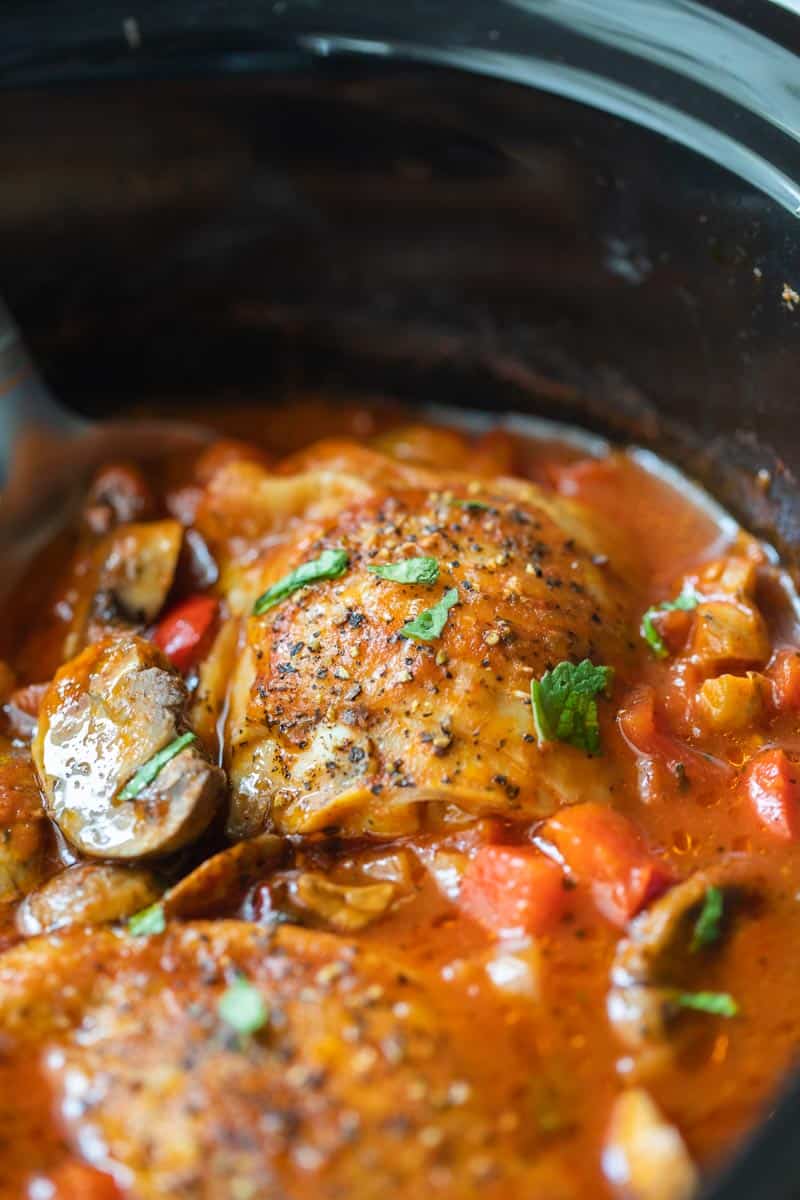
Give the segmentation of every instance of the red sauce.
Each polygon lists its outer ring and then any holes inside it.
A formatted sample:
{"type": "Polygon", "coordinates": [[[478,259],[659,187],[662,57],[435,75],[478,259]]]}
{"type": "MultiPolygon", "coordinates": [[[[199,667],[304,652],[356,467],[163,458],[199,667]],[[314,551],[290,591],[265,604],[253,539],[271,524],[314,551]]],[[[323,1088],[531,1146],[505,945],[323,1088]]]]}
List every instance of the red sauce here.
{"type": "MultiPolygon", "coordinates": [[[[300,879],[309,874],[357,888],[392,876],[374,860],[393,853],[408,877],[395,884],[395,901],[375,920],[336,933],[380,952],[398,954],[425,976],[442,1009],[463,1012],[476,998],[473,1059],[495,1055],[539,1121],[531,1154],[545,1154],[562,1173],[566,1197],[618,1196],[602,1167],[613,1105],[625,1088],[642,1087],[677,1131],[691,1160],[707,1171],[758,1121],[795,1054],[800,1032],[796,982],[800,968],[800,795],[793,772],[800,778],[800,685],[792,670],[789,604],[778,569],[757,542],[723,522],[688,487],[679,490],[626,451],[587,456],[571,442],[532,440],[498,431],[470,438],[448,430],[397,429],[397,413],[332,405],[323,398],[287,403],[267,421],[246,408],[225,413],[224,431],[249,447],[226,440],[196,464],[184,458],[149,476],[155,517],[174,513],[191,528],[213,474],[246,457],[257,469],[287,475],[304,460],[279,461],[304,450],[310,433],[367,442],[406,466],[467,472],[486,489],[495,475],[526,475],[552,495],[577,500],[612,529],[625,557],[623,583],[632,613],[630,662],[608,698],[596,694],[604,766],[613,770],[609,807],[621,825],[612,832],[590,820],[571,842],[554,817],[516,819],[514,809],[453,822],[429,817],[421,829],[397,832],[383,848],[361,835],[291,837],[283,863],[230,892],[216,909],[269,925],[276,913],[318,928],[332,928],[319,909],[305,905],[300,879]],[[704,871],[711,880],[644,985],[673,991],[664,1001],[665,1034],[644,1046],[625,1041],[608,1012],[609,980],[631,923],[704,871]],[[756,895],[740,903],[738,889],[712,874],[731,860],[752,865],[756,895]],[[709,891],[722,893],[723,917],[711,921],[708,947],[690,948],[709,891]],[[762,753],[783,753],[784,766],[760,771],[771,819],[753,799],[752,765],[762,753]],[[691,594],[691,606],[654,613],[655,644],[640,636],[637,623],[647,609],[691,594]],[[509,913],[507,889],[517,889],[522,927],[503,937],[509,913]],[[717,996],[715,1011],[680,1008],[679,996],[717,996]],[[551,887],[553,870],[563,876],[563,893],[527,903],[539,887],[551,887]],[[469,902],[458,903],[464,874],[469,875],[469,902]]],[[[14,1040],[0,1029],[0,1196],[22,1197],[34,1178],[53,1186],[29,1195],[108,1197],[125,1194],[119,1182],[81,1161],[80,1120],[59,1124],[39,1060],[56,1031],[23,1062],[8,1051],[14,1040]]],[[[26,760],[28,739],[19,689],[48,681],[62,663],[90,569],[97,533],[68,530],[37,560],[6,615],[4,654],[16,678],[7,695],[5,748],[26,760]]],[[[169,649],[165,624],[207,594],[229,609],[230,596],[186,544],[161,615],[155,642],[169,649]]],[[[43,880],[76,857],[44,818],[17,834],[43,880]]],[[[203,629],[180,625],[180,667],[195,687],[218,611],[209,601],[202,610],[203,629]]],[[[173,881],[225,843],[217,823],[188,855],[165,864],[173,881]]],[[[13,828],[20,767],[0,764],[0,823],[13,828]]],[[[287,1196],[330,1196],[323,1169],[287,1176],[287,1196]]],[[[200,738],[225,730],[225,709],[211,711],[200,738]]],[[[6,905],[0,939],[18,941],[13,905],[6,905]]],[[[517,1192],[488,1176],[482,1195],[512,1198],[517,1192]]],[[[198,413],[198,419],[220,425],[218,414],[198,413]]],[[[450,746],[446,727],[441,747],[445,766],[450,746]]],[[[138,623],[146,636],[158,627],[149,620],[138,623]]]]}

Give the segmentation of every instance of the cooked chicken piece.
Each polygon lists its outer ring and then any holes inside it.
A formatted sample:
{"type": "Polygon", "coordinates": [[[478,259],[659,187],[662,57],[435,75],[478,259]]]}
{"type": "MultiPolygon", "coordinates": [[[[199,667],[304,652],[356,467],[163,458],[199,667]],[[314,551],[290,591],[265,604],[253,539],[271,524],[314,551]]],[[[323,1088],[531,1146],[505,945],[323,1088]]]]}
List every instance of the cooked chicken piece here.
{"type": "Polygon", "coordinates": [[[665,1120],[647,1092],[637,1088],[623,1093],[615,1102],[603,1157],[605,1174],[620,1200],[688,1200],[695,1195],[699,1183],[698,1174],[678,1130],[665,1120]]]}
{"type": "Polygon", "coordinates": [[[117,921],[132,915],[155,901],[161,892],[154,875],[140,868],[131,868],[114,864],[92,864],[84,863],[63,870],[27,896],[17,912],[17,927],[26,937],[72,925],[97,925],[117,921]]]}
{"type": "MultiPolygon", "coordinates": [[[[536,1122],[536,1088],[515,1092],[517,1041],[499,1026],[489,1055],[470,1033],[476,1019],[487,1019],[487,998],[477,993],[467,1006],[449,1004],[436,983],[409,970],[405,961],[382,949],[378,954],[331,935],[284,926],[273,935],[242,921],[170,925],[163,936],[135,938],[103,930],[69,932],[29,941],[0,957],[0,1022],[6,1067],[36,1061],[43,1047],[51,1093],[69,1144],[125,1176],[138,1200],[228,1200],[235,1196],[280,1196],[288,1200],[384,1200],[387,1196],[436,1194],[447,1200],[505,1200],[512,1195],[574,1200],[575,1190],[536,1122]],[[230,1000],[231,985],[248,997],[245,1027],[230,1000]],[[520,1121],[499,1121],[513,1107],[520,1121]]],[[[19,1137],[28,1133],[17,1113],[19,1137]]]]}
{"type": "Polygon", "coordinates": [[[240,624],[236,619],[222,622],[207,655],[197,665],[198,682],[191,699],[190,722],[211,754],[217,757],[220,749],[219,742],[220,718],[224,709],[229,681],[233,672],[237,654],[240,624]]]}
{"type": "Polygon", "coordinates": [[[607,800],[617,773],[610,755],[597,760],[563,742],[537,747],[530,704],[531,680],[566,659],[613,666],[624,677],[629,667],[632,620],[622,579],[604,556],[591,515],[528,484],[498,479],[487,484],[485,494],[456,497],[416,486],[344,506],[337,516],[309,529],[300,543],[293,537],[243,569],[237,603],[249,610],[259,592],[326,549],[346,552],[345,573],[294,592],[264,614],[249,618],[248,641],[234,674],[227,730],[233,797],[229,829],[234,837],[249,836],[266,827],[293,834],[335,829],[346,834],[390,835],[414,831],[421,822],[497,812],[525,819],[546,815],[570,798],[607,800]],[[435,557],[440,575],[435,585],[401,584],[377,577],[367,569],[413,556],[435,557]],[[453,588],[458,592],[440,635],[427,642],[401,635],[404,624],[438,603],[453,588]]]}
{"type": "Polygon", "coordinates": [[[468,470],[475,476],[494,476],[513,473],[515,455],[513,438],[505,430],[495,429],[477,438],[470,438],[466,434],[435,425],[407,425],[377,436],[372,442],[373,446],[401,462],[440,470],[446,467],[456,470],[468,470]]]}
{"type": "Polygon", "coordinates": [[[396,490],[412,487],[434,487],[443,483],[445,476],[448,481],[464,481],[464,477],[444,459],[434,468],[421,462],[401,461],[392,455],[353,442],[345,438],[329,437],[313,443],[284,460],[276,469],[276,474],[301,479],[321,473],[335,473],[348,479],[361,481],[363,493],[365,484],[371,489],[396,490]]]}
{"type": "Polygon", "coordinates": [[[355,475],[333,469],[314,471],[290,477],[276,476],[255,462],[240,460],[231,462],[216,472],[209,481],[198,508],[196,524],[220,567],[220,585],[234,614],[247,612],[259,591],[262,572],[259,556],[294,535],[308,523],[326,519],[346,505],[371,494],[369,486],[355,475]]]}
{"type": "MultiPolygon", "coordinates": [[[[381,434],[372,439],[375,448],[402,462],[434,469],[448,468],[458,470],[468,466],[470,449],[466,435],[454,430],[430,425],[406,425],[381,434]]],[[[499,474],[499,470],[493,470],[493,474],[499,474]]]]}
{"type": "MultiPolygon", "coordinates": [[[[693,974],[704,970],[702,957],[692,950],[693,931],[710,888],[718,889],[722,893],[724,906],[722,920],[727,926],[736,903],[758,894],[760,888],[758,868],[752,860],[732,858],[694,874],[668,891],[629,924],[627,937],[620,940],[611,969],[611,988],[608,998],[608,1014],[614,1029],[625,1044],[635,1050],[666,1042],[670,1022],[676,1015],[675,992],[687,984],[693,974]]],[[[720,922],[720,935],[725,931],[720,922]]]]}
{"type": "Polygon", "coordinates": [[[198,456],[193,467],[193,476],[200,485],[206,486],[219,471],[237,462],[251,462],[269,469],[270,459],[266,451],[250,442],[234,438],[217,438],[198,456]]]}
{"type": "Polygon", "coordinates": [[[45,696],[32,749],[50,814],[73,845],[88,856],[126,859],[165,854],[193,841],[208,825],[222,798],[224,773],[209,763],[196,740],[184,746],[128,799],[121,792],[137,773],[186,731],[187,690],[181,676],[152,644],[130,634],[94,644],[59,670],[45,696]]]}
{"type": "Polygon", "coordinates": [[[48,834],[46,817],[33,764],[28,754],[4,748],[0,753],[0,902],[17,900],[37,885],[42,876],[48,834]]]}

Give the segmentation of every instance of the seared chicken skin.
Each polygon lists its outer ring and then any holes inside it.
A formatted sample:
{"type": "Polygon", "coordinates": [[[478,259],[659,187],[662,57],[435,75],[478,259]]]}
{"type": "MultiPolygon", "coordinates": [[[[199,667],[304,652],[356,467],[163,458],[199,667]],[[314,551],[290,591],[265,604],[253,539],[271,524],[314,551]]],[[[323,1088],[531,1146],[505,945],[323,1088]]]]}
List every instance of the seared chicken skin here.
{"type": "MultiPolygon", "coordinates": [[[[15,1055],[31,1058],[48,1046],[43,1065],[71,1145],[87,1148],[97,1165],[119,1171],[138,1200],[226,1200],[238,1196],[325,1200],[350,1196],[370,1200],[431,1189],[446,1199],[498,1200],[511,1194],[560,1200],[574,1195],[536,1123],[533,1091],[517,1122],[507,1120],[513,1097],[513,1038],[499,1031],[490,1060],[468,1035],[470,1023],[485,1001],[475,996],[469,1008],[449,1005],[399,957],[368,951],[330,935],[285,926],[274,935],[244,921],[173,925],[163,937],[140,939],[103,930],[34,939],[0,958],[0,1032],[13,1038],[14,1051],[0,1069],[13,1069],[15,1055]],[[221,999],[237,978],[259,993],[260,1027],[244,1036],[226,1022],[221,999]]],[[[0,1088],[0,1116],[13,1101],[0,1088]]],[[[37,1165],[33,1147],[28,1168],[37,1165]]],[[[18,1136],[31,1136],[23,1123],[18,1136]]]]}
{"type": "MultiPolygon", "coordinates": [[[[414,468],[411,486],[397,486],[398,465],[386,463],[393,486],[391,497],[373,481],[369,497],[347,498],[336,515],[306,526],[301,540],[280,535],[277,546],[257,555],[257,566],[240,551],[241,571],[229,564],[227,579],[245,613],[261,590],[326,551],[343,551],[347,564],[342,576],[298,590],[262,615],[250,616],[232,687],[227,740],[232,803],[229,831],[237,838],[270,827],[293,834],[326,830],[387,836],[473,815],[497,813],[521,819],[544,816],[571,799],[607,799],[614,768],[564,744],[537,746],[529,696],[532,681],[562,661],[588,660],[612,667],[624,678],[629,668],[632,619],[620,578],[587,513],[528,484],[496,479],[475,493],[420,486],[424,473],[414,468]],[[370,569],[419,556],[435,559],[439,578],[432,584],[402,584],[376,576],[370,569]],[[440,634],[427,642],[403,634],[403,626],[444,599],[452,605],[440,634]]],[[[298,496],[310,490],[297,479],[294,486],[298,496]]]]}

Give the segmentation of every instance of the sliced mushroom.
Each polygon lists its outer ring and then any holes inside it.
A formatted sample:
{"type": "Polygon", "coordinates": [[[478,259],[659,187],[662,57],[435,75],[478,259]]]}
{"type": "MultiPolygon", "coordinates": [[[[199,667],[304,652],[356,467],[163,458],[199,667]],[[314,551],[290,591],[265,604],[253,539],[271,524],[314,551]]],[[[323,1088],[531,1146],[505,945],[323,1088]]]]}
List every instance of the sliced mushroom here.
{"type": "Polygon", "coordinates": [[[96,643],[60,669],[46,693],[32,750],[50,813],[67,839],[85,855],[122,860],[167,854],[194,840],[207,827],[219,804],[224,786],[224,772],[209,763],[197,740],[181,749],[129,800],[119,794],[138,772],[186,731],[187,690],[180,675],[153,644],[130,634],[96,643]]]}
{"type": "Polygon", "coordinates": [[[163,607],[175,573],[183,535],[182,527],[177,520],[167,519],[159,521],[122,525],[106,538],[99,549],[98,560],[99,566],[98,593],[109,597],[125,617],[135,621],[152,621],[163,607]]]}
{"type": "Polygon", "coordinates": [[[0,754],[0,902],[16,901],[37,885],[42,876],[47,840],[47,822],[33,765],[28,755],[8,751],[0,754]]]}
{"type": "Polygon", "coordinates": [[[263,877],[266,872],[280,863],[287,844],[275,835],[265,834],[230,847],[208,859],[168,891],[162,900],[166,915],[188,919],[219,915],[221,909],[229,909],[242,899],[249,888],[263,877]]]}
{"type": "Polygon", "coordinates": [[[603,1155],[604,1172],[616,1195],[627,1200],[688,1200],[695,1195],[698,1184],[698,1174],[679,1131],[665,1119],[647,1092],[642,1089],[634,1088],[620,1095],[614,1105],[603,1155]]]}
{"type": "Polygon", "coordinates": [[[691,952],[692,933],[709,888],[716,887],[722,891],[727,907],[734,900],[759,893],[758,870],[752,860],[732,858],[693,875],[671,889],[629,924],[627,936],[619,941],[611,971],[611,987],[607,1003],[609,1018],[620,1039],[633,1050],[666,1041],[670,1019],[676,1014],[674,999],[675,989],[686,981],[686,972],[699,961],[691,952]]]}
{"type": "Polygon", "coordinates": [[[385,914],[394,899],[396,890],[394,884],[385,882],[361,885],[336,883],[315,872],[304,872],[290,886],[290,897],[299,908],[308,910],[324,920],[331,927],[341,932],[352,932],[362,929],[385,914]]]}
{"type": "Polygon", "coordinates": [[[70,602],[72,615],[64,642],[63,658],[70,658],[86,646],[105,637],[152,621],[163,607],[174,579],[182,544],[183,530],[178,520],[165,520],[119,525],[89,549],[84,549],[73,564],[67,592],[74,594],[70,602]]]}
{"type": "Polygon", "coordinates": [[[92,533],[103,534],[117,524],[149,518],[155,511],[155,502],[151,490],[139,467],[133,463],[110,463],[98,471],[91,483],[84,508],[84,521],[92,533]]]}
{"type": "Polygon", "coordinates": [[[141,868],[130,868],[118,865],[82,863],[62,871],[48,880],[38,889],[27,896],[17,913],[17,927],[26,937],[48,932],[67,926],[83,925],[93,926],[123,919],[147,906],[157,899],[161,891],[154,876],[141,868]]]}

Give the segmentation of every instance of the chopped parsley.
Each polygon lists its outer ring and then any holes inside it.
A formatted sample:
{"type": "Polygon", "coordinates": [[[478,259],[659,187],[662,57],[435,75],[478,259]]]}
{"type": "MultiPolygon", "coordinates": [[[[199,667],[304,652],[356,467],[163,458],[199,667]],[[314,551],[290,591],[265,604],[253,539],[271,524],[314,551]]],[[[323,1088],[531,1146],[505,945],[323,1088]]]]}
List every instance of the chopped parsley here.
{"type": "Polygon", "coordinates": [[[140,767],[119,793],[119,799],[124,800],[131,800],[136,798],[157,776],[166,764],[188,746],[196,741],[196,736],[193,732],[189,731],[177,737],[159,751],[150,759],[140,767]]]}
{"type": "Polygon", "coordinates": [[[690,950],[693,954],[702,948],[715,942],[720,936],[724,904],[724,894],[720,888],[713,886],[707,889],[701,912],[695,924],[690,945],[690,950]]]}
{"type": "Polygon", "coordinates": [[[389,581],[404,584],[432,584],[437,581],[439,574],[439,568],[438,561],[432,557],[413,557],[393,563],[368,566],[367,571],[389,581]]]}
{"type": "Polygon", "coordinates": [[[458,588],[450,588],[437,604],[421,613],[402,627],[400,633],[403,637],[424,641],[430,641],[438,638],[441,634],[447,621],[450,609],[459,602],[458,588]]]}
{"type": "Polygon", "coordinates": [[[221,997],[218,1004],[218,1013],[222,1020],[241,1037],[248,1037],[260,1030],[269,1020],[268,1009],[258,989],[242,976],[238,976],[221,997]]]}
{"type": "Polygon", "coordinates": [[[680,993],[675,997],[679,1007],[728,1018],[735,1017],[739,1011],[738,1005],[732,996],[728,993],[706,992],[680,993]]]}
{"type": "Polygon", "coordinates": [[[166,921],[163,906],[160,902],[156,902],[134,914],[128,919],[128,931],[135,936],[144,936],[157,935],[163,933],[166,927],[166,921]]]}
{"type": "Polygon", "coordinates": [[[323,580],[335,579],[341,576],[348,567],[349,561],[346,551],[339,549],[325,549],[318,558],[305,562],[279,580],[258,597],[254,604],[253,615],[261,615],[287,598],[296,591],[310,584],[323,580]]]}
{"type": "Polygon", "coordinates": [[[539,745],[555,741],[562,741],[592,754],[600,752],[600,736],[596,695],[609,690],[613,679],[613,667],[595,666],[587,658],[578,664],[564,661],[531,683],[531,700],[535,727],[539,745]]]}
{"type": "Polygon", "coordinates": [[[653,618],[662,612],[677,611],[692,611],[700,602],[700,597],[692,591],[682,593],[675,601],[666,601],[651,607],[644,613],[640,628],[640,634],[648,644],[658,658],[666,658],[668,654],[668,649],[653,623],[653,618]]]}

